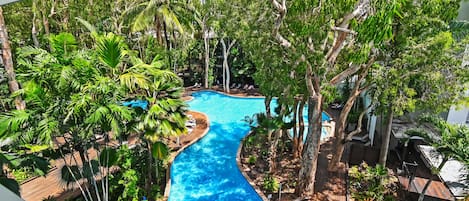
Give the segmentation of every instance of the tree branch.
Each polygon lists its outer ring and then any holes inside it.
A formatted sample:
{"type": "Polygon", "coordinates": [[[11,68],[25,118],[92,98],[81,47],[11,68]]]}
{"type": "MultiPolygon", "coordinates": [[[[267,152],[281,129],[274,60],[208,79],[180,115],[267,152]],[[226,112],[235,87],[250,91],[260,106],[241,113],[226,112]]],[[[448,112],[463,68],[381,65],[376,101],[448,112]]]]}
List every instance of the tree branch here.
{"type": "Polygon", "coordinates": [[[307,88],[310,96],[316,96],[316,91],[313,85],[313,77],[312,68],[311,64],[307,61],[304,55],[301,56],[301,57],[303,61],[306,61],[307,68],[306,69],[305,79],[307,88]]]}
{"type": "Polygon", "coordinates": [[[353,131],[348,134],[345,140],[346,141],[351,141],[353,136],[361,132],[362,130],[361,131],[362,124],[362,120],[368,109],[369,108],[372,106],[370,105],[369,107],[365,109],[361,112],[358,120],[358,124],[356,130],[353,131]]]}
{"type": "Polygon", "coordinates": [[[335,61],[340,52],[344,46],[345,44],[346,39],[349,33],[353,34],[352,31],[347,29],[349,25],[350,20],[354,18],[362,16],[366,16],[370,9],[370,0],[361,0],[354,10],[348,14],[344,16],[342,22],[338,24],[340,25],[337,27],[332,27],[331,29],[335,31],[336,31],[332,48],[330,49],[326,55],[327,60],[331,63],[335,63],[335,61]]]}
{"type": "Polygon", "coordinates": [[[357,35],[357,32],[354,31],[343,27],[332,27],[331,29],[335,31],[338,31],[347,33],[355,35],[357,35]]]}
{"type": "Polygon", "coordinates": [[[278,14],[277,19],[276,17],[274,27],[272,33],[272,34],[275,38],[280,44],[281,45],[287,48],[290,48],[292,44],[279,33],[279,30],[287,12],[286,4],[286,0],[282,0],[282,4],[281,4],[276,0],[271,0],[272,3],[277,10],[278,14]]]}
{"type": "Polygon", "coordinates": [[[329,83],[332,85],[336,85],[337,84],[349,76],[350,76],[357,72],[363,66],[364,68],[364,72],[367,73],[368,69],[372,66],[376,59],[376,56],[372,56],[372,57],[365,66],[362,65],[356,65],[343,71],[337,75],[333,78],[331,80],[329,83]]]}
{"type": "Polygon", "coordinates": [[[360,65],[353,65],[352,67],[348,68],[337,75],[333,78],[331,79],[329,83],[332,85],[336,85],[337,84],[346,78],[355,73],[360,69],[360,65]]]}

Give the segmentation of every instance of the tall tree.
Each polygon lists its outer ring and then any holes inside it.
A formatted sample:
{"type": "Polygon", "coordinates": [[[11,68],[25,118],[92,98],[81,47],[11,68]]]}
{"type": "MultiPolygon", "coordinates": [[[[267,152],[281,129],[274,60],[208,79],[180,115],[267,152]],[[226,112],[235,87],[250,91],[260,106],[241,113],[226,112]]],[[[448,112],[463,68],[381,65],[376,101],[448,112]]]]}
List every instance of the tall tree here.
{"type": "MultiPolygon", "coordinates": [[[[16,92],[20,89],[19,85],[16,79],[16,75],[14,69],[13,59],[12,57],[11,48],[8,36],[8,34],[5,22],[3,15],[3,10],[1,6],[0,7],[0,42],[2,45],[2,59],[5,70],[8,80],[9,89],[12,94],[16,92]]],[[[17,95],[14,100],[15,104],[17,110],[24,110],[26,106],[24,101],[22,100],[21,96],[17,95]]]]}
{"type": "Polygon", "coordinates": [[[467,67],[461,65],[463,48],[465,44],[455,43],[448,25],[456,16],[460,1],[422,1],[404,2],[402,9],[402,16],[393,26],[393,35],[394,40],[385,47],[384,52],[385,57],[380,59],[382,64],[376,71],[375,83],[372,88],[377,105],[377,112],[386,116],[386,132],[383,134],[379,162],[384,165],[387,159],[389,141],[391,133],[392,122],[393,116],[399,116],[416,109],[423,110],[430,109],[436,112],[444,110],[464,98],[465,89],[468,73],[467,67]]]}
{"type": "Polygon", "coordinates": [[[396,14],[399,7],[399,1],[382,1],[372,2],[365,0],[356,2],[344,1],[330,2],[316,1],[312,3],[296,2],[288,5],[285,1],[271,1],[275,16],[273,20],[272,36],[285,51],[292,64],[304,67],[308,104],[308,133],[302,154],[301,167],[298,180],[297,193],[303,197],[307,197],[314,192],[314,185],[320,141],[322,120],[322,106],[329,93],[330,86],[335,85],[358,70],[346,69],[337,69],[336,61],[346,44],[351,44],[350,40],[355,34],[363,45],[372,42],[378,43],[387,39],[391,30],[392,17],[396,14]],[[374,29],[366,29],[362,27],[372,25],[381,26],[374,29]],[[305,11],[313,11],[305,16],[305,11]],[[327,12],[333,8],[336,12],[327,12]],[[283,23],[289,26],[282,28],[283,23]]]}

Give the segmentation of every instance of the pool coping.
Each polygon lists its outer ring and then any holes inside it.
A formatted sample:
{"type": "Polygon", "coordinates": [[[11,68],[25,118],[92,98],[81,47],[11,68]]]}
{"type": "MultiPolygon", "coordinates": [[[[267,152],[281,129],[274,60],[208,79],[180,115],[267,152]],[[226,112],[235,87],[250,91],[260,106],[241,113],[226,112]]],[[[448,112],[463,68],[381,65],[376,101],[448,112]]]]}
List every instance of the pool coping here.
{"type": "Polygon", "coordinates": [[[241,160],[240,157],[241,151],[243,147],[245,140],[254,132],[249,131],[249,133],[242,139],[237,151],[236,160],[237,165],[239,170],[243,176],[251,186],[261,198],[263,201],[267,201],[269,200],[267,197],[260,188],[256,185],[242,168],[241,160]]]}
{"type": "MultiPolygon", "coordinates": [[[[251,96],[253,95],[247,96],[239,95],[229,94],[224,92],[211,89],[203,89],[195,91],[190,91],[190,94],[188,93],[187,96],[192,98],[186,101],[190,101],[194,99],[192,96],[192,93],[207,91],[217,93],[228,96],[236,98],[265,98],[265,96],[251,96]]],[[[187,92],[189,91],[185,91],[187,92]]]]}
{"type": "Polygon", "coordinates": [[[208,117],[205,113],[197,111],[194,111],[201,114],[206,118],[207,126],[200,137],[187,144],[183,147],[181,147],[178,151],[174,152],[168,161],[167,176],[166,180],[166,184],[164,192],[164,200],[168,200],[169,198],[170,191],[171,185],[171,179],[170,175],[171,171],[171,167],[176,157],[184,150],[200,140],[207,134],[210,129],[210,121],[208,117]]]}

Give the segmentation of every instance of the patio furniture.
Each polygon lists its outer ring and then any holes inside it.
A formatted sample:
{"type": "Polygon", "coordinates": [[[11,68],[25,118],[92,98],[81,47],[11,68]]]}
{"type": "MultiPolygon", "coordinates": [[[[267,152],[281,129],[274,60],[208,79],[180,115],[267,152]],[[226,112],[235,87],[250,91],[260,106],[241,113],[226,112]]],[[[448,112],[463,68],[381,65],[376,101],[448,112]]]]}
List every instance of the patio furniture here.
{"type": "MultiPolygon", "coordinates": [[[[425,193],[426,196],[429,196],[443,200],[455,200],[452,194],[451,193],[442,182],[438,181],[432,181],[430,185],[427,189],[425,193]]],[[[409,178],[408,178],[404,176],[398,176],[398,179],[401,185],[410,192],[420,194],[422,191],[428,180],[429,179],[418,177],[414,177],[409,183],[409,178]],[[410,188],[409,186],[410,183],[410,188]]]]}
{"type": "MultiPolygon", "coordinates": [[[[441,170],[438,174],[440,180],[444,182],[454,197],[458,198],[463,198],[468,195],[469,191],[469,185],[465,179],[469,172],[467,168],[460,162],[456,160],[450,159],[445,164],[441,170]]],[[[436,151],[434,147],[427,145],[417,145],[416,150],[421,153],[420,155],[426,166],[431,169],[439,166],[443,158],[441,154],[436,151]]]]}

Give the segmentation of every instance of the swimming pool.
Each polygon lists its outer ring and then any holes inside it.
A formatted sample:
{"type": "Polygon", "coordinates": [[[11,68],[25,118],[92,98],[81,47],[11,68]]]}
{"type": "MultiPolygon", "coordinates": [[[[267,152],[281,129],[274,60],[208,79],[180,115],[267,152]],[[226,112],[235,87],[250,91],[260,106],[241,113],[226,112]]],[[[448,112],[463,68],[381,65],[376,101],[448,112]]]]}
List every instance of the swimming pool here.
{"type": "Polygon", "coordinates": [[[199,200],[204,201],[225,200],[234,201],[238,200],[249,201],[261,201],[260,197],[242,175],[236,164],[236,153],[242,139],[248,132],[249,128],[248,124],[242,121],[246,115],[251,117],[254,113],[264,112],[264,98],[239,98],[227,96],[216,92],[208,91],[202,91],[191,94],[195,98],[188,103],[191,110],[199,111],[205,113],[208,117],[210,121],[210,130],[203,138],[180,153],[175,159],[171,167],[171,185],[169,201],[178,201],[199,200]]]}

